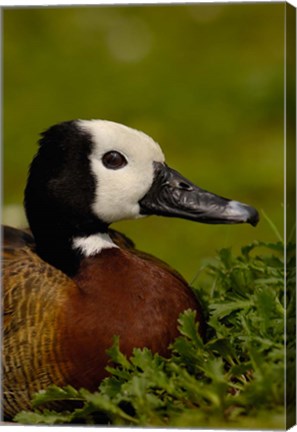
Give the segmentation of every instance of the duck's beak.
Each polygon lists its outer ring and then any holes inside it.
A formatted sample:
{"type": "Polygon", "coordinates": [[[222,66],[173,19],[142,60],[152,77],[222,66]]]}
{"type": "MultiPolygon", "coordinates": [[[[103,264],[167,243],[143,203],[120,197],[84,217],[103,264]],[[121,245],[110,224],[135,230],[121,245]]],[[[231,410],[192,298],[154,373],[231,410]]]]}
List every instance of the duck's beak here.
{"type": "Polygon", "coordinates": [[[188,219],[199,222],[211,224],[224,224],[247,223],[256,226],[259,220],[259,215],[256,209],[240,202],[228,199],[222,197],[202,189],[192,183],[177,172],[166,165],[158,162],[154,162],[155,175],[153,183],[150,189],[144,197],[139,201],[140,209],[140,213],[144,215],[158,215],[170,217],[176,217],[188,219]]]}

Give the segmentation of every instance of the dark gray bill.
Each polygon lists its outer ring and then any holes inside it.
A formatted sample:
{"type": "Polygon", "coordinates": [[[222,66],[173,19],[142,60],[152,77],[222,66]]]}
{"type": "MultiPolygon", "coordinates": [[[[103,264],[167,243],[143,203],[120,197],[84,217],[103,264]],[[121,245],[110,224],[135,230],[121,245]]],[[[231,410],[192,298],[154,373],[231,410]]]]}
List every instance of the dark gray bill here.
{"type": "Polygon", "coordinates": [[[165,164],[154,162],[155,175],[153,183],[149,191],[139,202],[140,208],[140,213],[144,215],[159,215],[163,216],[184,218],[203,223],[214,224],[224,224],[247,223],[256,226],[259,220],[259,215],[256,209],[240,202],[228,199],[222,197],[202,189],[192,183],[181,175],[176,171],[170,168],[165,164]]]}

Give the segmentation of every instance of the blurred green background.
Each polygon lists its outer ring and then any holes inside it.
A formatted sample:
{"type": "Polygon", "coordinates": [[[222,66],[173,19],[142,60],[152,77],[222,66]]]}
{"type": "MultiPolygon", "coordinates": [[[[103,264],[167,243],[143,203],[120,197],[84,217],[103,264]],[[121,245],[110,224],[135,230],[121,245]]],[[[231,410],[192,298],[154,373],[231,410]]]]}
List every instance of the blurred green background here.
{"type": "MultiPolygon", "coordinates": [[[[25,224],[21,208],[28,166],[37,148],[38,134],[54,123],[77,118],[103,118],[123,123],[142,130],[159,142],[167,157],[167,163],[201,187],[226,197],[248,203],[265,212],[282,234],[283,230],[283,150],[284,3],[242,4],[219,4],[127,6],[109,6],[5,9],[3,13],[4,87],[4,182],[3,187],[4,205],[3,222],[13,225],[25,224]]],[[[188,221],[152,217],[142,220],[121,222],[114,225],[133,239],[139,248],[160,257],[177,268],[190,282],[200,266],[220,248],[232,246],[235,251],[251,240],[275,241],[277,237],[264,216],[257,228],[246,225],[229,226],[196,224],[188,221]]]]}

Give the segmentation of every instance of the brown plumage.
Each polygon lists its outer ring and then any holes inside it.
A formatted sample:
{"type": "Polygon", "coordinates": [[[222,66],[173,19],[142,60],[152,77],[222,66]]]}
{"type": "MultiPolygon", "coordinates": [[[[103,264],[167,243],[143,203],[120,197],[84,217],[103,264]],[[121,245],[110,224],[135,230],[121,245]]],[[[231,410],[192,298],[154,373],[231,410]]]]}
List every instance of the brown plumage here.
{"type": "Polygon", "coordinates": [[[108,249],[98,256],[83,260],[79,271],[73,280],[38,257],[34,250],[34,240],[27,232],[4,227],[3,277],[4,295],[4,346],[3,373],[4,411],[6,419],[12,418],[18,411],[31,408],[30,401],[32,394],[54,383],[60,386],[70,384],[78,388],[83,387],[95,390],[103,377],[107,375],[105,368],[108,358],[105,351],[111,346],[113,335],[119,335],[121,348],[128,356],[134,347],[149,347],[154,351],[164,355],[168,354],[167,346],[177,335],[177,320],[179,312],[189,308],[198,310],[198,319],[201,319],[199,306],[194,296],[181,276],[164,263],[145,254],[134,250],[130,241],[119,233],[111,230],[111,235],[117,244],[123,246],[119,249],[108,249]]]}
{"type": "MultiPolygon", "coordinates": [[[[125,126],[103,121],[70,121],[53,127],[43,134],[38,151],[31,165],[25,193],[25,207],[31,230],[23,231],[6,227],[3,234],[4,339],[3,350],[3,375],[4,417],[10,420],[18,411],[31,408],[30,401],[33,393],[50,385],[82,387],[95,390],[106,373],[107,356],[106,351],[112,344],[114,334],[120,336],[120,349],[129,357],[134,347],[146,347],[164,356],[168,355],[168,346],[177,335],[177,320],[180,313],[190,308],[195,310],[202,330],[202,313],[198,302],[185,280],[174,270],[156,258],[135,249],[133,243],[123,235],[108,228],[111,223],[124,218],[136,218],[152,214],[179,217],[207,223],[257,223],[258,217],[256,210],[246,205],[214,195],[196,186],[166,165],[160,147],[149,137],[125,126]]],[[[159,233],[153,240],[159,241],[159,233]]]]}

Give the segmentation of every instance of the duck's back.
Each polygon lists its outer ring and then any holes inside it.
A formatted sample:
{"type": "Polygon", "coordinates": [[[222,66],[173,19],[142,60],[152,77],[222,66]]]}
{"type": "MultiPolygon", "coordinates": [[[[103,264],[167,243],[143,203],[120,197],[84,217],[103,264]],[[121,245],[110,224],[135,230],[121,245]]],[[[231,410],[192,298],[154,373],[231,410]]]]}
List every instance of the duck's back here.
{"type": "Polygon", "coordinates": [[[27,232],[10,228],[4,228],[3,235],[3,299],[4,323],[3,370],[4,414],[6,418],[12,417],[20,410],[29,408],[32,394],[54,382],[58,385],[64,385],[64,380],[58,353],[59,319],[61,312],[61,305],[65,303],[72,290],[76,289],[75,284],[65,275],[40,259],[33,251],[34,243],[32,238],[27,232]]]}

